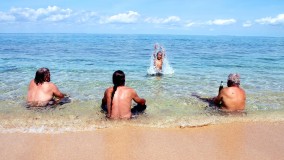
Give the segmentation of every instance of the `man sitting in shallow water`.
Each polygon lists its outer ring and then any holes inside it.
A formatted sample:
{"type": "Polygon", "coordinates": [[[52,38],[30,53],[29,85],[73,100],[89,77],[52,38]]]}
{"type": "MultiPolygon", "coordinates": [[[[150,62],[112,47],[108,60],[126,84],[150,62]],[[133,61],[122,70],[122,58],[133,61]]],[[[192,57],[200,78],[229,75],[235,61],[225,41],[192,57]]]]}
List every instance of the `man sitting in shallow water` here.
{"type": "Polygon", "coordinates": [[[240,87],[240,75],[238,74],[231,74],[228,76],[227,85],[229,87],[224,88],[219,92],[218,96],[213,99],[213,100],[215,104],[220,105],[221,103],[221,109],[225,111],[241,111],[245,109],[246,97],[245,91],[241,88],[240,87]]]}
{"type": "Polygon", "coordinates": [[[60,92],[56,85],[51,82],[50,81],[50,73],[48,68],[41,68],[37,70],[35,77],[33,80],[31,80],[29,85],[27,99],[28,106],[33,107],[42,107],[44,106],[56,104],[58,102],[63,98],[64,98],[64,94],[60,92]],[[57,98],[57,100],[55,99],[53,98],[57,98]]]}
{"type": "Polygon", "coordinates": [[[113,82],[114,86],[109,88],[105,90],[104,96],[102,100],[102,109],[107,112],[107,116],[108,118],[117,119],[130,119],[134,113],[135,114],[137,112],[141,112],[145,110],[146,108],[146,104],[145,106],[146,100],[144,99],[139,97],[135,90],[129,87],[125,86],[125,75],[123,71],[119,70],[118,70],[113,73],[113,82]],[[138,105],[131,109],[132,100],[134,100],[138,105]]]}

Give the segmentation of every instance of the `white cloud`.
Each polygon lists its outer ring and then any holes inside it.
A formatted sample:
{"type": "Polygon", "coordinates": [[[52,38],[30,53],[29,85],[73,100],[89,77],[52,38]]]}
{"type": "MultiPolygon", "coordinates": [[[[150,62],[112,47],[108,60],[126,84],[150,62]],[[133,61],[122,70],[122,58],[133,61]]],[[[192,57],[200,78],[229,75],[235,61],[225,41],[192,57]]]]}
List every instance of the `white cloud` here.
{"type": "Polygon", "coordinates": [[[248,21],[244,22],[242,26],[245,27],[251,27],[252,26],[252,22],[251,21],[248,21]]]}
{"type": "Polygon", "coordinates": [[[67,14],[67,15],[62,14],[58,14],[56,15],[52,15],[44,19],[44,20],[49,21],[53,21],[53,22],[57,21],[61,21],[71,16],[67,14]]]}
{"type": "Polygon", "coordinates": [[[216,25],[228,25],[233,24],[237,22],[237,20],[233,19],[214,19],[216,20],[202,21],[204,22],[200,21],[188,21],[185,23],[185,27],[201,26],[216,25]]]}
{"type": "MultiPolygon", "coordinates": [[[[65,22],[76,23],[93,24],[97,24],[126,23],[126,24],[131,23],[137,23],[141,15],[137,12],[133,11],[129,11],[108,16],[102,16],[95,12],[91,11],[74,11],[68,8],[61,8],[57,6],[49,6],[45,8],[12,8],[7,12],[0,12],[0,22],[14,22],[12,21],[21,22],[65,22]]],[[[234,18],[228,19],[218,19],[207,21],[182,21],[180,17],[176,16],[169,16],[164,18],[154,17],[149,17],[143,20],[144,23],[157,24],[163,24],[169,26],[177,26],[189,27],[213,25],[229,25],[237,22],[234,18]]],[[[284,19],[284,14],[278,16],[275,18],[265,18],[257,21],[262,23],[266,23],[270,22],[277,23],[284,19]]],[[[252,22],[248,21],[243,23],[243,27],[250,27],[252,24],[252,22]]]]}
{"type": "Polygon", "coordinates": [[[259,23],[260,24],[271,24],[273,25],[284,24],[284,14],[281,14],[277,15],[277,16],[273,18],[274,17],[267,17],[255,20],[255,22],[259,23]]]}
{"type": "Polygon", "coordinates": [[[43,10],[43,14],[44,13],[48,15],[48,17],[43,20],[50,21],[61,21],[66,19],[70,17],[72,13],[72,10],[70,9],[61,9],[55,6],[53,7],[46,9],[48,10],[43,10]]]}
{"type": "Polygon", "coordinates": [[[78,23],[80,23],[93,22],[93,21],[98,19],[98,14],[95,12],[88,12],[82,11],[84,12],[77,13],[74,15],[76,18],[75,22],[76,21],[78,23]]]}
{"type": "Polygon", "coordinates": [[[35,16],[35,10],[28,8],[13,8],[10,10],[10,14],[14,16],[15,16],[16,20],[21,21],[32,21],[36,20],[37,16],[36,14],[35,16]]]}
{"type": "Polygon", "coordinates": [[[162,24],[166,24],[178,22],[181,20],[179,17],[175,16],[170,16],[166,18],[160,18],[150,17],[145,19],[144,21],[147,23],[162,24]]]}
{"type": "Polygon", "coordinates": [[[197,24],[196,22],[189,22],[184,25],[187,27],[191,27],[197,24]]]}
{"type": "Polygon", "coordinates": [[[119,14],[108,17],[102,18],[100,22],[100,23],[104,24],[102,23],[135,23],[138,19],[140,15],[139,13],[133,11],[129,11],[126,13],[119,13],[119,14]]]}
{"type": "Polygon", "coordinates": [[[9,12],[8,14],[12,16],[14,16],[16,21],[38,21],[42,20],[53,21],[59,21],[63,20],[67,18],[72,14],[72,10],[70,9],[62,9],[56,6],[49,6],[46,8],[33,9],[31,8],[12,8],[9,12]]]}
{"type": "Polygon", "coordinates": [[[169,17],[165,19],[164,19],[163,23],[167,23],[178,22],[180,21],[180,18],[176,16],[171,16],[169,17]]]}
{"type": "Polygon", "coordinates": [[[2,12],[0,12],[0,22],[3,21],[14,21],[15,19],[16,18],[12,15],[7,14],[2,12]]]}
{"type": "Polygon", "coordinates": [[[237,22],[235,19],[214,19],[216,20],[211,20],[206,23],[209,25],[228,25],[233,24],[237,22]]]}

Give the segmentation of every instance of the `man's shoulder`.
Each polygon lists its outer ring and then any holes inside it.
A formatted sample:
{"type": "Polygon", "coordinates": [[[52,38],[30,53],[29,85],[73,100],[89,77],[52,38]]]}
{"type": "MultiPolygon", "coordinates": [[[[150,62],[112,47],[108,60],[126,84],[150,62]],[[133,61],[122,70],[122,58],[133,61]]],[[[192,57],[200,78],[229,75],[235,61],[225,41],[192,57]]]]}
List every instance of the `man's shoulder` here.
{"type": "Polygon", "coordinates": [[[41,84],[36,84],[35,80],[33,78],[31,81],[30,79],[30,84],[36,85],[40,85],[44,87],[52,87],[56,86],[54,83],[50,82],[44,82],[41,84]]]}
{"type": "Polygon", "coordinates": [[[50,82],[45,82],[42,84],[47,85],[56,85],[54,83],[50,82]]]}
{"type": "Polygon", "coordinates": [[[244,89],[243,89],[239,87],[227,87],[221,90],[224,92],[222,93],[227,94],[231,94],[232,92],[237,93],[244,93],[245,95],[245,93],[244,89]]]}
{"type": "MultiPolygon", "coordinates": [[[[121,86],[120,89],[125,90],[132,91],[136,91],[132,88],[127,86],[121,86]]],[[[112,92],[113,91],[113,87],[110,87],[106,89],[106,92],[112,92]]]]}
{"type": "Polygon", "coordinates": [[[36,83],[35,82],[33,78],[32,81],[31,79],[29,84],[31,85],[36,83]]]}
{"type": "Polygon", "coordinates": [[[127,90],[136,91],[132,88],[127,86],[123,86],[123,89],[127,90]]]}
{"type": "Polygon", "coordinates": [[[135,89],[130,87],[126,87],[125,90],[130,94],[133,96],[135,96],[137,93],[135,89]]]}
{"type": "Polygon", "coordinates": [[[126,86],[122,86],[121,88],[120,86],[120,91],[121,91],[128,94],[134,94],[136,92],[133,88],[126,86]]]}
{"type": "Polygon", "coordinates": [[[50,82],[44,82],[42,85],[49,88],[56,88],[57,87],[54,83],[50,82]]]}
{"type": "Polygon", "coordinates": [[[113,87],[109,87],[104,91],[107,92],[111,92],[113,89],[113,87]]]}
{"type": "Polygon", "coordinates": [[[227,95],[232,92],[232,88],[230,87],[226,87],[222,89],[220,93],[222,95],[227,95]]]}
{"type": "Polygon", "coordinates": [[[235,90],[240,91],[244,91],[241,87],[237,86],[234,86],[230,87],[226,87],[230,90],[235,90]]]}

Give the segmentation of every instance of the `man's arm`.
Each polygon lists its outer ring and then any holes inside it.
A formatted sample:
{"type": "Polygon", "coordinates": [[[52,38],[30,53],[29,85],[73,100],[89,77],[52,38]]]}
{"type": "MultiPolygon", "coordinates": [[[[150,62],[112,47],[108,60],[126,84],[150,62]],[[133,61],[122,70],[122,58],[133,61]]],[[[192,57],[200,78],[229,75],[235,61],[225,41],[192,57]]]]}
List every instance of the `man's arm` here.
{"type": "Polygon", "coordinates": [[[145,105],[146,101],[145,99],[139,97],[135,90],[133,90],[133,99],[137,104],[141,105],[145,105]]]}
{"type": "Polygon", "coordinates": [[[106,92],[105,90],[104,97],[102,99],[102,104],[103,106],[107,104],[106,93],[106,92]]]}
{"type": "Polygon", "coordinates": [[[224,92],[223,94],[224,90],[223,88],[219,93],[218,96],[213,99],[214,103],[218,105],[220,105],[221,102],[223,98],[223,96],[224,92]]]}
{"type": "Polygon", "coordinates": [[[154,51],[153,56],[153,58],[156,59],[156,55],[154,51]]]}
{"type": "Polygon", "coordinates": [[[153,64],[155,68],[156,66],[156,57],[154,55],[153,64]]]}
{"type": "Polygon", "coordinates": [[[64,98],[64,94],[60,92],[58,88],[55,84],[51,83],[50,82],[52,89],[53,95],[56,97],[60,99],[64,98]]]}
{"type": "Polygon", "coordinates": [[[110,98],[112,97],[108,94],[111,94],[110,89],[106,89],[104,93],[104,96],[102,100],[102,105],[105,106],[106,104],[107,114],[106,116],[109,117],[111,116],[111,99],[110,98]]]}

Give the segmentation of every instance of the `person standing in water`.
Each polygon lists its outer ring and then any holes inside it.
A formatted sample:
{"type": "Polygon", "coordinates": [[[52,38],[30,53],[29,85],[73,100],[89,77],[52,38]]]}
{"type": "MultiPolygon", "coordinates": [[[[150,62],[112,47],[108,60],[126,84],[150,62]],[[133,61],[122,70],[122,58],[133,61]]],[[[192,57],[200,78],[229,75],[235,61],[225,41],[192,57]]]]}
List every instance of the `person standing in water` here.
{"type": "Polygon", "coordinates": [[[158,51],[156,55],[154,53],[154,65],[155,69],[159,72],[162,72],[163,61],[164,55],[162,52],[163,51],[158,51]]]}
{"type": "Polygon", "coordinates": [[[145,106],[146,100],[144,99],[139,97],[135,90],[132,88],[125,86],[125,75],[123,71],[119,70],[118,70],[113,73],[113,78],[112,76],[114,86],[106,89],[102,101],[102,109],[107,112],[107,117],[113,119],[130,119],[134,113],[135,114],[137,112],[141,112],[145,110],[146,108],[146,104],[145,106]],[[132,100],[134,100],[138,105],[131,109],[132,100]]]}
{"type": "Polygon", "coordinates": [[[220,105],[221,103],[221,109],[225,111],[241,111],[245,109],[246,97],[245,91],[240,87],[240,75],[238,74],[231,74],[228,76],[227,85],[228,87],[221,89],[217,97],[213,98],[213,100],[216,105],[220,105]]]}
{"type": "Polygon", "coordinates": [[[167,59],[169,57],[166,57],[166,52],[162,45],[159,45],[157,42],[154,46],[154,50],[151,55],[149,68],[147,70],[148,75],[155,76],[160,76],[166,74],[173,74],[174,72],[173,68],[170,65],[167,59]]]}
{"type": "Polygon", "coordinates": [[[31,80],[29,85],[27,97],[27,102],[28,106],[33,107],[44,107],[44,106],[56,104],[58,102],[65,96],[62,92],[60,92],[56,85],[54,83],[50,82],[50,73],[48,68],[41,68],[39,69],[38,69],[33,80],[31,80]]]}

